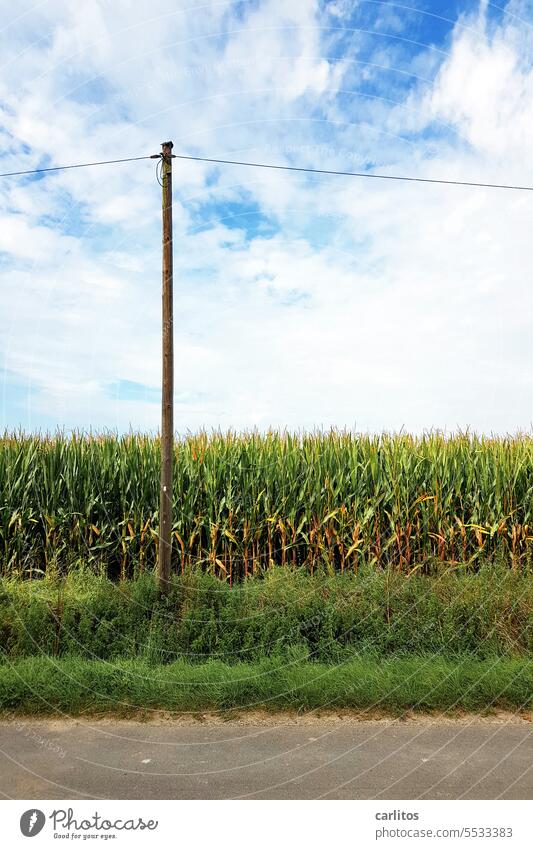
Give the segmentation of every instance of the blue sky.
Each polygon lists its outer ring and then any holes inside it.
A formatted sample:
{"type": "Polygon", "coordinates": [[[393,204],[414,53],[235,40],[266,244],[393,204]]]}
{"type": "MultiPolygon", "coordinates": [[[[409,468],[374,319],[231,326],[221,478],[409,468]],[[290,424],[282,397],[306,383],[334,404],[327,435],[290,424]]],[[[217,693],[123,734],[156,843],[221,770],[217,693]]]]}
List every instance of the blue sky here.
{"type": "MultiPolygon", "coordinates": [[[[503,433],[532,428],[530,198],[528,194],[287,173],[174,161],[176,428],[181,433],[201,428],[348,427],[364,431],[445,429],[503,433]]],[[[97,0],[84,4],[47,0],[37,6],[24,2],[5,15],[1,29],[0,120],[2,171],[155,153],[171,137],[177,153],[322,168],[533,185],[532,0],[391,3],[378,0],[264,0],[175,4],[97,0]]],[[[151,161],[0,180],[0,350],[1,358],[0,428],[157,430],[159,421],[160,341],[160,191],[151,161]]]]}

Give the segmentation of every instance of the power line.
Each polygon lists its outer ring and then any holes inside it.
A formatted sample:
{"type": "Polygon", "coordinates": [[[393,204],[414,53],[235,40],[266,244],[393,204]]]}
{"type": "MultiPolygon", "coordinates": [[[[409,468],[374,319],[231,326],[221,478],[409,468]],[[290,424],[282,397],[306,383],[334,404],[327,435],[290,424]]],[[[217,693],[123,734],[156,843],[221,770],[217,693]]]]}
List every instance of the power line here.
{"type": "MultiPolygon", "coordinates": [[[[322,169],[225,159],[173,154],[173,158],[182,160],[231,165],[304,173],[377,179],[386,180],[472,187],[501,189],[525,191],[533,191],[533,186],[489,183],[469,181],[452,180],[395,175],[322,169]]],[[[88,167],[160,158],[159,154],[149,156],[143,156],[51,167],[49,168],[1,173],[0,177],[19,176],[88,167]]]]}
{"type": "Polygon", "coordinates": [[[362,177],[411,182],[430,183],[478,187],[533,191],[533,186],[525,186],[464,181],[426,178],[369,173],[307,168],[301,167],[219,159],[181,155],[173,155],[179,159],[222,164],[236,165],[298,172],[355,177],[362,177]]]}
{"type": "Polygon", "coordinates": [[[37,169],[13,172],[9,172],[0,174],[0,177],[5,177],[25,175],[50,172],[71,169],[119,163],[143,160],[154,158],[150,156],[138,156],[140,157],[135,157],[111,160],[84,163],[68,165],[37,169]]]}

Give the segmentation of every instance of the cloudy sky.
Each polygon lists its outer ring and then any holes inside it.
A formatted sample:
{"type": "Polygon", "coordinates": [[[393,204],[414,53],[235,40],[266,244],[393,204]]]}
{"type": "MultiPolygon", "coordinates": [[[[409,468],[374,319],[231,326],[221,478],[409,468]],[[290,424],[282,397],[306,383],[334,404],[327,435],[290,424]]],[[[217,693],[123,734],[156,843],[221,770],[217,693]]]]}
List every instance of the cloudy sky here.
{"type": "MultiPolygon", "coordinates": [[[[530,430],[533,417],[532,251],[533,201],[532,193],[285,173],[230,166],[174,161],[176,428],[181,433],[205,428],[346,427],[362,431],[455,429],[500,433],[530,430]]],[[[533,0],[405,0],[405,4],[375,0],[249,0],[242,2],[131,0],[47,0],[9,4],[4,0],[0,38],[0,172],[156,153],[162,141],[173,139],[175,153],[344,170],[533,185],[533,0]]],[[[153,162],[148,161],[0,180],[0,426],[30,430],[63,428],[156,430],[159,422],[160,341],[160,192],[153,162]]]]}

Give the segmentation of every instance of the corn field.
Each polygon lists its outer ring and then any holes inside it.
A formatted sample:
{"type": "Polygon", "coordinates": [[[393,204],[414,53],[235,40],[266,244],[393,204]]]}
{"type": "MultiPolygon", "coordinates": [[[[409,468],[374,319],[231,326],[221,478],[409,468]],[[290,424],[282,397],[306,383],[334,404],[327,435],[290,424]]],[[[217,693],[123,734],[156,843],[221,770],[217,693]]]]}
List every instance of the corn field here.
{"type": "MultiPolygon", "coordinates": [[[[269,568],[273,564],[334,572],[357,571],[363,563],[411,572],[435,561],[467,564],[502,556],[513,569],[531,564],[533,536],[533,437],[484,438],[467,435],[366,436],[336,431],[310,434],[198,434],[176,443],[174,483],[173,569],[179,573],[197,566],[231,583],[269,568]]],[[[158,545],[159,439],[141,435],[49,437],[6,434],[0,440],[0,567],[3,575],[37,576],[48,569],[69,569],[76,559],[104,567],[112,577],[131,577],[155,565],[158,545]]]]}

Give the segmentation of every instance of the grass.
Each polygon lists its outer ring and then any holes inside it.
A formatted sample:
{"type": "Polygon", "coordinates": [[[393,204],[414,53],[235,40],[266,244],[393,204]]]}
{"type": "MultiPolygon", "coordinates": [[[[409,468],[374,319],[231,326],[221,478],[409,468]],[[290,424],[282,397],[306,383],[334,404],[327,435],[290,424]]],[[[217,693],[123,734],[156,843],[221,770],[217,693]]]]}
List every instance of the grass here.
{"type": "Polygon", "coordinates": [[[533,694],[533,584],[529,572],[489,563],[476,568],[436,566],[429,576],[416,569],[408,576],[390,567],[382,571],[366,565],[355,574],[331,575],[325,569],[313,574],[289,566],[273,568],[261,578],[250,578],[232,588],[214,576],[197,571],[174,577],[170,594],[161,598],[153,574],[146,572],[136,579],[114,582],[79,565],[64,577],[51,574],[39,580],[4,579],[0,584],[0,712],[34,713],[134,712],[140,710],[204,711],[252,708],[291,709],[345,708],[374,711],[521,709],[530,708],[533,694]]]}
{"type": "MultiPolygon", "coordinates": [[[[533,437],[528,434],[505,438],[486,438],[465,434],[447,438],[437,432],[421,436],[366,436],[334,431],[310,434],[267,433],[195,435],[177,442],[175,453],[173,567],[179,574],[196,567],[232,584],[252,575],[263,574],[274,565],[304,568],[311,573],[325,567],[333,574],[357,572],[366,564],[378,568],[392,567],[405,573],[425,568],[434,561],[472,564],[498,556],[515,569],[531,566],[533,550],[533,437]]],[[[148,571],[158,558],[159,440],[146,436],[29,436],[6,433],[0,441],[0,569],[5,576],[38,576],[44,571],[69,570],[79,558],[104,566],[110,576],[124,579],[148,571]]]]}
{"type": "Polygon", "coordinates": [[[269,658],[256,663],[228,665],[216,660],[195,666],[182,661],[155,667],[141,660],[121,660],[110,663],[71,657],[59,659],[33,657],[0,667],[0,711],[38,714],[59,711],[71,714],[107,711],[127,713],[143,709],[182,711],[226,710],[264,707],[292,709],[347,708],[362,710],[382,709],[395,712],[407,709],[480,711],[492,708],[520,710],[530,708],[533,692],[533,665],[525,659],[491,658],[480,662],[470,658],[445,658],[438,656],[393,657],[385,661],[363,656],[335,666],[297,660],[281,663],[269,658]]]}
{"type": "Polygon", "coordinates": [[[533,650],[533,582],[529,573],[487,563],[474,572],[463,566],[454,569],[441,567],[428,576],[415,571],[408,577],[390,568],[382,572],[367,566],[355,574],[329,576],[326,571],[310,576],[305,570],[279,567],[269,571],[262,579],[254,578],[232,588],[215,577],[197,572],[174,577],[169,597],[160,598],[153,575],[147,573],[132,581],[113,582],[79,566],[63,579],[49,577],[32,581],[6,579],[0,582],[0,657],[10,661],[37,654],[55,656],[76,655],[88,659],[142,659],[153,664],[168,663],[180,659],[198,663],[212,658],[227,663],[252,662],[297,651],[316,662],[337,663],[365,653],[381,657],[397,654],[468,654],[480,660],[491,656],[525,656],[533,650]]]}

